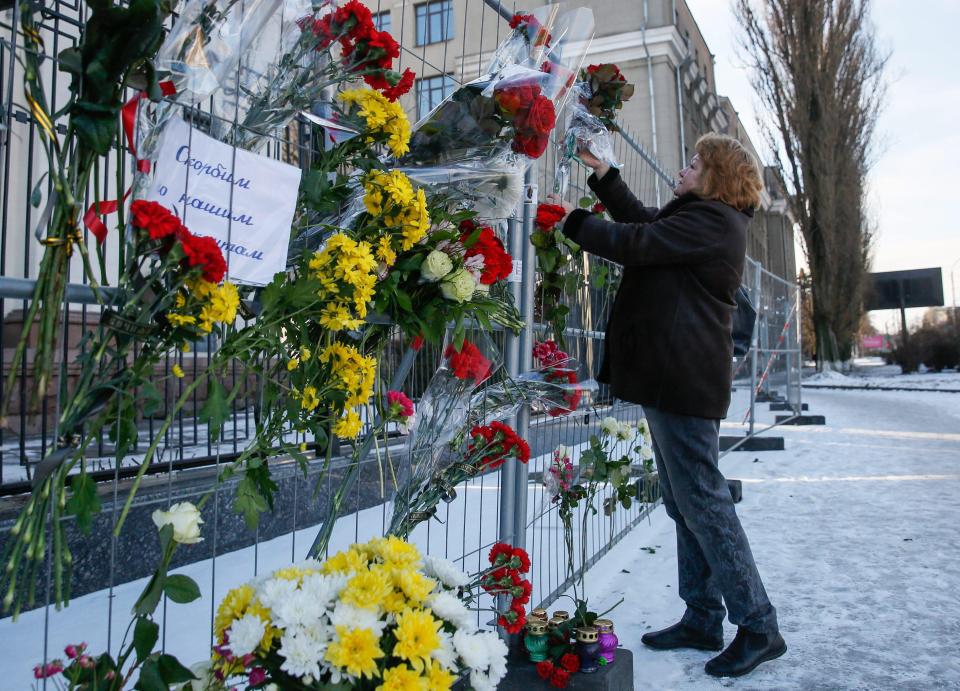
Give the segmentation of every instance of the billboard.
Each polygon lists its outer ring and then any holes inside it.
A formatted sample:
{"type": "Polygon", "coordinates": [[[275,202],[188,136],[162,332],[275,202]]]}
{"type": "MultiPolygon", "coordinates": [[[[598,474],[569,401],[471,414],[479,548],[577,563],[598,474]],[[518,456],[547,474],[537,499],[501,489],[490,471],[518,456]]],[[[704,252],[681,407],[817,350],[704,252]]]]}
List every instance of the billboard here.
{"type": "Polygon", "coordinates": [[[944,306],[944,300],[941,267],[923,269],[869,273],[868,278],[868,288],[866,294],[866,307],[867,311],[919,307],[944,306]]]}

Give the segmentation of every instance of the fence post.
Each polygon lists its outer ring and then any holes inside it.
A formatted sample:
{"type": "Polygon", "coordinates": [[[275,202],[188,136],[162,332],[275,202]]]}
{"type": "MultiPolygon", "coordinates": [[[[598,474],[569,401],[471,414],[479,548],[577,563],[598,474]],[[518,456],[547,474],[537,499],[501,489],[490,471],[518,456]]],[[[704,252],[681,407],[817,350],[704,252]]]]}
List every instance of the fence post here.
{"type": "Polygon", "coordinates": [[[761,291],[761,265],[757,262],[751,262],[754,266],[754,275],[753,298],[756,306],[757,314],[752,339],[750,355],[751,360],[750,391],[749,425],[748,436],[754,433],[755,424],[756,388],[760,324],[764,317],[764,308],[761,291]]]}

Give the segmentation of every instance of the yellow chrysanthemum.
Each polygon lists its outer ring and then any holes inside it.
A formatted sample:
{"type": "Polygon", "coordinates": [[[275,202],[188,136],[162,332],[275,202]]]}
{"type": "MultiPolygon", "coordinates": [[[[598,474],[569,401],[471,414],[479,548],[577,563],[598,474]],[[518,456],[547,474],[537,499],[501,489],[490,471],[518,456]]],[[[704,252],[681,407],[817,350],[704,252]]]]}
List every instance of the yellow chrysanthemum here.
{"type": "Polygon", "coordinates": [[[421,565],[422,559],[417,547],[396,536],[391,535],[376,539],[371,543],[377,554],[385,563],[397,567],[413,567],[417,568],[421,565]]]}
{"type": "Polygon", "coordinates": [[[377,687],[377,691],[427,691],[427,680],[419,675],[419,673],[405,666],[395,666],[384,671],[383,678],[383,683],[377,687]]]}
{"type": "Polygon", "coordinates": [[[171,369],[172,374],[177,378],[183,378],[185,375],[184,371],[179,364],[174,364],[171,369]]]}
{"type": "MultiPolygon", "coordinates": [[[[265,622],[270,622],[270,611],[255,598],[254,588],[250,584],[245,584],[229,591],[219,606],[215,619],[215,635],[218,641],[222,641],[224,632],[238,619],[248,613],[252,613],[265,622]]],[[[278,629],[268,625],[260,644],[265,648],[269,648],[278,629]]]]}
{"type": "Polygon", "coordinates": [[[366,572],[368,566],[366,557],[356,549],[352,548],[337,553],[326,560],[321,567],[321,571],[326,574],[332,574],[337,573],[344,574],[354,572],[366,572]]]}
{"type": "Polygon", "coordinates": [[[423,603],[432,591],[436,584],[435,581],[425,576],[418,571],[411,569],[402,569],[394,572],[394,579],[410,603],[419,607],[423,603]]]}
{"type": "Polygon", "coordinates": [[[214,323],[231,324],[235,321],[239,303],[239,294],[236,286],[228,281],[220,285],[201,279],[189,282],[188,286],[194,298],[202,303],[199,319],[200,328],[206,332],[211,332],[214,323]]]}
{"type": "Polygon", "coordinates": [[[337,342],[333,342],[319,353],[319,360],[330,365],[332,384],[338,389],[347,393],[345,404],[348,408],[367,404],[372,396],[376,375],[376,367],[377,363],[375,358],[366,356],[353,346],[337,342]]]}
{"type": "Polygon", "coordinates": [[[191,347],[189,343],[186,343],[181,346],[181,352],[186,354],[187,353],[191,352],[191,347]]]}
{"type": "Polygon", "coordinates": [[[312,356],[312,353],[309,347],[304,346],[300,348],[300,359],[305,362],[309,361],[312,356]]]}
{"type": "Polygon", "coordinates": [[[351,629],[337,625],[335,638],[329,645],[325,653],[325,660],[350,675],[361,678],[365,677],[373,678],[379,675],[377,664],[377,660],[385,655],[379,644],[379,640],[376,634],[370,629],[351,629]]]}
{"type": "Polygon", "coordinates": [[[364,609],[375,609],[379,606],[381,601],[389,595],[391,591],[390,581],[382,571],[364,570],[357,573],[349,580],[341,595],[343,601],[364,609]]]}
{"type": "Polygon", "coordinates": [[[304,387],[304,388],[300,395],[301,408],[305,410],[312,411],[319,405],[320,401],[318,396],[316,387],[308,385],[304,387]]]}
{"type": "Polygon", "coordinates": [[[438,634],[441,624],[428,611],[409,609],[397,615],[397,624],[394,632],[397,640],[393,650],[393,655],[408,661],[415,670],[422,671],[426,661],[430,659],[431,653],[440,647],[440,638],[438,634]]]}
{"type": "Polygon", "coordinates": [[[376,254],[377,258],[388,266],[392,266],[396,260],[396,253],[392,247],[390,236],[383,236],[379,238],[377,245],[376,254]]]}
{"type": "Polygon", "coordinates": [[[172,326],[177,327],[185,325],[191,325],[196,323],[196,317],[190,315],[186,315],[174,313],[171,312],[166,315],[167,320],[172,326]]]}
{"type": "Polygon", "coordinates": [[[344,439],[351,439],[355,438],[359,435],[362,428],[362,422],[358,413],[353,410],[348,410],[345,415],[336,422],[333,427],[333,433],[337,436],[344,439]]]}
{"type": "Polygon", "coordinates": [[[427,662],[425,673],[426,685],[427,691],[449,691],[457,679],[452,673],[445,669],[438,663],[434,659],[427,662]]]}
{"type": "Polygon", "coordinates": [[[393,589],[389,595],[381,603],[382,609],[387,613],[396,615],[409,608],[410,604],[402,591],[398,589],[393,589]]]}
{"type": "Polygon", "coordinates": [[[354,240],[342,232],[329,237],[323,250],[315,253],[308,263],[311,276],[320,282],[321,287],[318,291],[318,297],[323,305],[319,319],[320,324],[330,331],[351,330],[359,328],[367,310],[367,303],[373,299],[376,282],[377,261],[372,244],[354,240]]]}
{"type": "Polygon", "coordinates": [[[178,292],[175,297],[175,301],[174,303],[176,308],[180,308],[184,307],[186,303],[186,299],[183,294],[178,292]]]}
{"type": "Polygon", "coordinates": [[[411,130],[409,120],[400,104],[389,100],[380,93],[371,89],[362,88],[343,91],[338,98],[348,106],[347,110],[352,112],[351,106],[357,106],[357,114],[365,120],[367,128],[371,135],[366,141],[372,142],[375,134],[387,134],[387,146],[394,155],[398,157],[408,152],[411,130]]]}
{"type": "Polygon", "coordinates": [[[291,358],[287,363],[287,370],[292,371],[296,369],[299,365],[299,360],[296,358],[291,358]]]}

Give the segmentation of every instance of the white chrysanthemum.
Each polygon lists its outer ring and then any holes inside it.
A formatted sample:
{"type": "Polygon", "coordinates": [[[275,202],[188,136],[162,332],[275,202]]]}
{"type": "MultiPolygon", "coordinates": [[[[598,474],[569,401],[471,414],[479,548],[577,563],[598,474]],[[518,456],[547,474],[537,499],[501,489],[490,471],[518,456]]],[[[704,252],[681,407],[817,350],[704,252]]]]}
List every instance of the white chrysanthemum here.
{"type": "Polygon", "coordinates": [[[523,195],[523,177],[521,172],[506,169],[502,173],[488,176],[475,181],[471,179],[472,187],[470,191],[475,200],[474,207],[479,217],[493,219],[510,217],[520,202],[523,195]]]}
{"type": "Polygon", "coordinates": [[[459,630],[473,631],[475,627],[472,621],[474,617],[469,610],[458,597],[447,591],[440,591],[428,597],[428,605],[436,616],[452,624],[459,630]]]}
{"type": "Polygon", "coordinates": [[[470,581],[470,577],[452,562],[444,558],[437,556],[426,555],[423,557],[425,574],[440,581],[446,588],[454,588],[466,586],[470,581]]]}
{"type": "Polygon", "coordinates": [[[380,610],[375,610],[360,608],[342,601],[338,601],[330,615],[331,624],[335,627],[340,626],[356,629],[369,629],[375,632],[379,638],[387,622],[380,618],[380,610]]]}
{"type": "Polygon", "coordinates": [[[328,640],[317,635],[317,632],[301,628],[288,631],[281,637],[279,655],[285,659],[281,665],[282,670],[296,677],[301,678],[308,675],[315,679],[320,677],[320,664],[326,648],[328,640]]]}
{"type": "Polygon", "coordinates": [[[278,608],[280,604],[291,598],[297,589],[298,585],[295,580],[276,578],[269,578],[260,584],[257,589],[259,598],[263,605],[272,610],[278,608]]]}
{"type": "Polygon", "coordinates": [[[495,691],[497,684],[492,681],[486,674],[478,670],[475,669],[470,672],[470,678],[471,686],[474,691],[495,691]]]}
{"type": "Polygon", "coordinates": [[[649,445],[645,445],[641,452],[641,458],[644,460],[653,460],[654,456],[653,448],[649,445]]]}
{"type": "Polygon", "coordinates": [[[453,635],[454,646],[459,657],[463,660],[465,665],[475,670],[486,670],[489,665],[489,658],[488,645],[483,639],[481,634],[473,634],[463,631],[458,630],[453,635]]]}
{"type": "Polygon", "coordinates": [[[622,423],[618,428],[616,433],[617,439],[625,441],[631,439],[634,435],[634,427],[627,423],[622,423]]]}
{"type": "Polygon", "coordinates": [[[600,426],[602,432],[610,436],[616,436],[617,433],[620,427],[619,421],[615,418],[611,416],[607,416],[602,419],[600,426]]]}
{"type": "Polygon", "coordinates": [[[494,632],[490,631],[486,631],[478,634],[486,648],[487,659],[488,661],[487,673],[492,683],[495,685],[506,675],[506,664],[508,649],[506,643],[494,632]]]}
{"type": "Polygon", "coordinates": [[[347,578],[344,574],[329,575],[321,574],[311,574],[303,578],[300,589],[305,597],[313,600],[325,610],[345,586],[347,578]]]}
{"type": "Polygon", "coordinates": [[[454,649],[452,637],[449,633],[441,629],[438,633],[440,641],[440,645],[431,652],[431,657],[443,667],[449,670],[456,670],[460,667],[457,662],[457,655],[454,649]]]}
{"type": "Polygon", "coordinates": [[[650,435],[649,426],[646,418],[641,418],[637,423],[638,432],[646,438],[650,435]]]}
{"type": "Polygon", "coordinates": [[[259,645],[265,631],[265,622],[254,614],[248,613],[232,623],[229,630],[229,647],[232,654],[238,657],[242,657],[253,652],[259,645]]]}
{"type": "Polygon", "coordinates": [[[317,626],[322,618],[327,612],[326,603],[315,600],[312,594],[297,588],[287,597],[272,605],[273,623],[281,628],[288,629],[300,627],[309,628],[317,626]]]}

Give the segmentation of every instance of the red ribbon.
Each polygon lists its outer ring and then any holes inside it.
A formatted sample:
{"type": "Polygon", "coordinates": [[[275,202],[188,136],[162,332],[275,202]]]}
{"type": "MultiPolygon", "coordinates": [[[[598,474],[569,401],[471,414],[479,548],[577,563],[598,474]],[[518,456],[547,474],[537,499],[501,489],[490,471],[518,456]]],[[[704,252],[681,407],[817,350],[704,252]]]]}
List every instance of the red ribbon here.
{"type": "MultiPolygon", "coordinates": [[[[129,150],[134,155],[136,168],[139,172],[149,173],[152,168],[149,160],[139,158],[136,150],[134,134],[135,121],[140,100],[147,96],[146,92],[141,91],[127,102],[121,110],[121,122],[129,150]]],[[[96,237],[99,244],[105,242],[108,230],[99,215],[108,215],[116,212],[120,205],[130,194],[132,188],[128,188],[120,200],[111,200],[94,203],[88,208],[83,217],[84,226],[96,237]]],[[[161,92],[164,96],[170,96],[175,94],[176,90],[172,81],[164,81],[159,84],[161,92]]]]}

